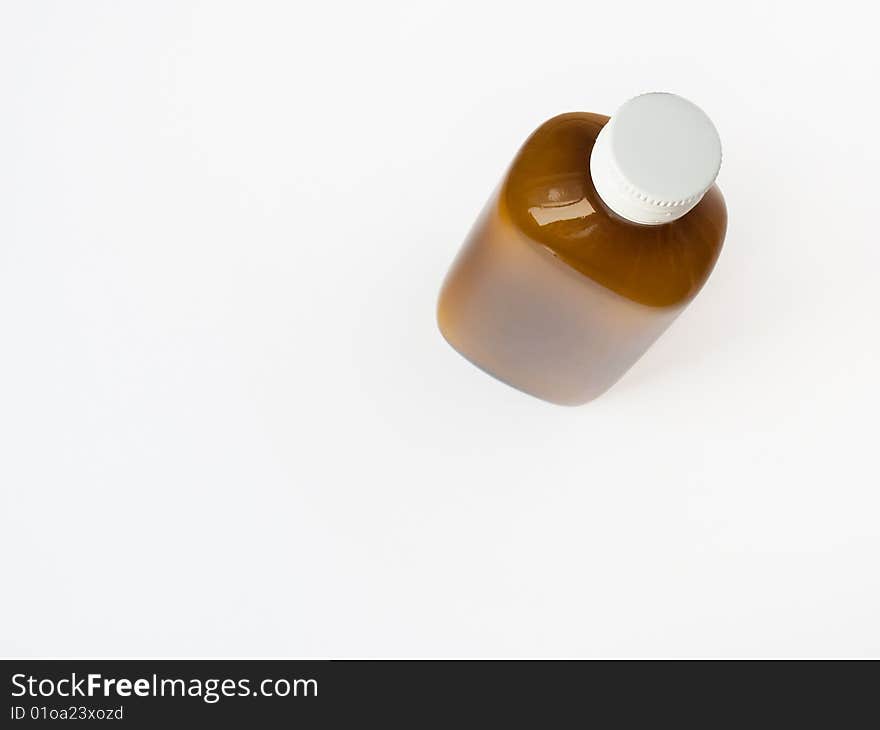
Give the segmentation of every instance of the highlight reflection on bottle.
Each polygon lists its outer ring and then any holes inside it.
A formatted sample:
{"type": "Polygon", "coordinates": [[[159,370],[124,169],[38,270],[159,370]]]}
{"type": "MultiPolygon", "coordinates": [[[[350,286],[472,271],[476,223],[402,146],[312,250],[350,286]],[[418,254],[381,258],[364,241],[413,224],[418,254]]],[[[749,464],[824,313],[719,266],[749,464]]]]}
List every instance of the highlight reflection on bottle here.
{"type": "Polygon", "coordinates": [[[651,93],[630,100],[612,117],[586,113],[563,114],[544,123],[525,143],[474,226],[445,279],[438,302],[438,321],[442,334],[457,351],[485,371],[519,389],[550,402],[569,405],[585,403],[606,391],[631,367],[701,289],[718,258],[726,231],[727,215],[723,197],[714,182],[721,162],[720,140],[712,123],[698,107],[673,94],[651,93]]]}

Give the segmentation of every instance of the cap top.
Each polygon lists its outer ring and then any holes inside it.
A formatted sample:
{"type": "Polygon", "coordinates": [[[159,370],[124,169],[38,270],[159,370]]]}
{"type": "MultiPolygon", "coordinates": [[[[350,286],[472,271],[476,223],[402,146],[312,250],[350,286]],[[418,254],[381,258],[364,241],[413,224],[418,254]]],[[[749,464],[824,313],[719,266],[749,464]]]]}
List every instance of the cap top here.
{"type": "Polygon", "coordinates": [[[721,144],[717,131],[709,118],[699,107],[679,96],[667,93],[649,93],[634,98],[624,104],[601,131],[595,143],[591,159],[591,171],[597,191],[605,203],[619,215],[638,223],[655,224],[669,222],[683,215],[696,205],[715,180],[721,164],[721,144]]]}

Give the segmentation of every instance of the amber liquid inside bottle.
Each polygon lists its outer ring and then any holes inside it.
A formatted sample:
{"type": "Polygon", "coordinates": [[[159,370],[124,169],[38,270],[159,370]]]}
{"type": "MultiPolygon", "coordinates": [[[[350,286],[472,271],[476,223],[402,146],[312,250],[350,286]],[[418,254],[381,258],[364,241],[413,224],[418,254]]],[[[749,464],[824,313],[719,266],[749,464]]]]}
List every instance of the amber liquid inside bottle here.
{"type": "Polygon", "coordinates": [[[638,359],[701,289],[719,256],[728,219],[723,198],[716,185],[711,187],[699,203],[681,218],[661,225],[643,225],[626,220],[607,208],[597,193],[588,168],[595,139],[609,117],[595,114],[571,112],[547,121],[526,141],[465,242],[444,283],[438,305],[438,323],[445,338],[461,354],[495,377],[544,400],[569,406],[587,402],[610,388],[638,359]]]}

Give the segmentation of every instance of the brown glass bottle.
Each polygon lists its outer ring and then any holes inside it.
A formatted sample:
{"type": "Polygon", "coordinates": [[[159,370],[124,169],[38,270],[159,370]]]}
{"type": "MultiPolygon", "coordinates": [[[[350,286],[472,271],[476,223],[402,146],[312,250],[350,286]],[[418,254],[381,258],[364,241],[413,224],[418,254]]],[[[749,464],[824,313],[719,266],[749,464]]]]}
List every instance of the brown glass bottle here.
{"type": "Polygon", "coordinates": [[[610,117],[587,113],[567,113],[543,124],[524,144],[469,235],[446,278],[439,297],[438,320],[441,333],[459,353],[495,377],[539,398],[558,404],[575,405],[589,401],[607,390],[628,370],[702,288],[718,257],[726,231],[727,216],[724,200],[716,185],[709,187],[698,204],[677,220],[659,225],[638,224],[616,214],[599,198],[588,165],[596,138],[610,117]]]}

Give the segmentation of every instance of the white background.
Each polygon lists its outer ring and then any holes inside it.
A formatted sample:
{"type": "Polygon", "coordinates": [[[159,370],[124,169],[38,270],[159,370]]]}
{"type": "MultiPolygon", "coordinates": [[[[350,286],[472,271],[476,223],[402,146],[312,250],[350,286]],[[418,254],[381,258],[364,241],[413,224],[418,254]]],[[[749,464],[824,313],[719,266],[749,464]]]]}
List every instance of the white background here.
{"type": "Polygon", "coordinates": [[[352,3],[5,2],[0,10],[0,646],[3,655],[576,656],[880,656],[880,492],[876,441],[880,404],[877,36],[867,3],[580,2],[352,3]],[[439,284],[469,227],[520,144],[541,121],[568,110],[610,113],[627,98],[647,90],[672,90],[694,100],[714,118],[726,150],[720,179],[731,217],[726,246],[705,291],[607,396],[579,409],[546,405],[496,382],[464,361],[439,335],[433,314],[439,284]]]}

